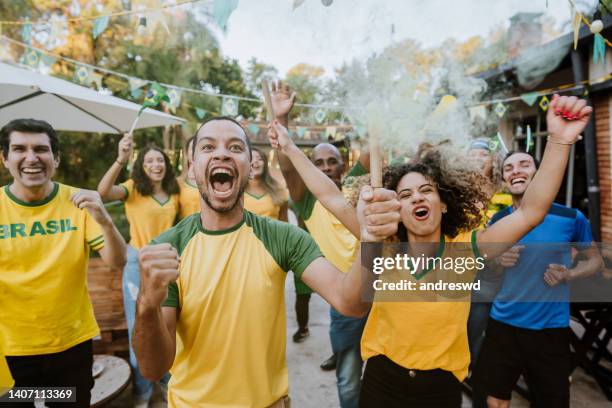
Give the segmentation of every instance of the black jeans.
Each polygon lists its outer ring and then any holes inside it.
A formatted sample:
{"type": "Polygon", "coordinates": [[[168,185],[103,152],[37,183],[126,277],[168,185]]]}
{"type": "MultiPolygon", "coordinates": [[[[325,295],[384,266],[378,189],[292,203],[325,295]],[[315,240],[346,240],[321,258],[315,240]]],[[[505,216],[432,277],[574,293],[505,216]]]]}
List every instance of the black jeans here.
{"type": "Polygon", "coordinates": [[[398,365],[383,355],[378,355],[367,360],[364,376],[362,381],[359,408],[407,408],[411,407],[420,408],[461,408],[462,396],[461,384],[451,372],[439,369],[431,370],[410,370],[398,365]]]}
{"type": "MultiPolygon", "coordinates": [[[[47,407],[57,407],[86,408],[90,407],[91,392],[94,382],[92,375],[93,355],[93,343],[91,339],[62,352],[50,354],[26,356],[6,356],[8,365],[15,382],[15,387],[76,387],[76,402],[46,402],[47,407]]],[[[0,404],[0,407],[34,407],[34,403],[16,403],[0,404]]]]}

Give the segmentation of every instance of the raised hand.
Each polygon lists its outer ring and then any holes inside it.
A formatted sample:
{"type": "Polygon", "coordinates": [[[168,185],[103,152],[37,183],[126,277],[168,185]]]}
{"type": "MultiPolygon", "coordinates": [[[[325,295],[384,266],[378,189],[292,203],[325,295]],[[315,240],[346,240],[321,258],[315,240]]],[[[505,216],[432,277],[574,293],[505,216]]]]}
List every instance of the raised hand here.
{"type": "Polygon", "coordinates": [[[289,86],[281,82],[283,81],[274,81],[272,84],[271,99],[274,112],[277,118],[283,119],[287,116],[293,107],[295,100],[296,95],[295,92],[292,92],[289,86]]]}
{"type": "Polygon", "coordinates": [[[586,126],[593,111],[592,107],[586,105],[586,100],[578,98],[574,96],[561,96],[555,94],[550,104],[547,114],[547,130],[553,142],[565,144],[572,144],[577,141],[580,134],[586,126]]]}
{"type": "Polygon", "coordinates": [[[282,152],[284,152],[290,147],[294,146],[294,142],[289,136],[287,129],[282,125],[280,124],[278,120],[274,120],[268,128],[268,138],[272,147],[273,148],[282,152]]]}
{"type": "Polygon", "coordinates": [[[105,208],[100,195],[97,191],[87,190],[81,189],[72,195],[71,198],[72,203],[79,209],[86,209],[98,224],[104,225],[105,224],[112,223],[112,220],[105,208]]]}
{"type": "Polygon", "coordinates": [[[359,201],[357,205],[357,215],[360,226],[360,238],[361,242],[380,242],[396,233],[400,219],[400,204],[395,191],[389,190],[382,188],[373,188],[369,186],[365,186],[361,189],[359,201]]]}
{"type": "Polygon", "coordinates": [[[132,155],[133,149],[133,139],[132,134],[126,133],[119,142],[118,147],[118,154],[117,161],[121,164],[126,164],[130,159],[132,155]]]}
{"type": "Polygon", "coordinates": [[[179,257],[176,249],[169,244],[165,243],[161,244],[149,245],[142,248],[139,253],[141,285],[138,301],[146,307],[156,308],[161,306],[167,297],[168,287],[170,283],[176,281],[179,275],[179,257]]]}

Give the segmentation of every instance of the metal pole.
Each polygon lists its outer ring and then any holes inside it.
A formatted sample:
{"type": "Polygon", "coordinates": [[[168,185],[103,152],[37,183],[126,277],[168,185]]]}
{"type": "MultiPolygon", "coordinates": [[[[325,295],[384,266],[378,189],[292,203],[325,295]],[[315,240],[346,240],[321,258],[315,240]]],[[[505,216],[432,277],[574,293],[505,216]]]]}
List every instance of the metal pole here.
{"type": "Polygon", "coordinates": [[[573,206],[572,205],[573,189],[574,180],[575,158],[575,145],[572,145],[570,153],[568,168],[567,178],[566,183],[566,194],[565,205],[569,207],[573,206]]]}
{"type": "MultiPolygon", "coordinates": [[[[601,222],[600,211],[600,192],[598,172],[598,164],[596,150],[595,123],[595,117],[594,112],[591,118],[585,129],[584,134],[585,155],[588,192],[589,220],[591,225],[594,240],[599,241],[601,236],[600,231],[601,222]]],[[[574,81],[578,83],[586,79],[584,72],[582,59],[579,50],[571,50],[571,57],[574,81]]],[[[592,106],[592,102],[589,96],[585,96],[587,104],[592,106]]],[[[584,87],[588,92],[588,85],[584,87]]]]}

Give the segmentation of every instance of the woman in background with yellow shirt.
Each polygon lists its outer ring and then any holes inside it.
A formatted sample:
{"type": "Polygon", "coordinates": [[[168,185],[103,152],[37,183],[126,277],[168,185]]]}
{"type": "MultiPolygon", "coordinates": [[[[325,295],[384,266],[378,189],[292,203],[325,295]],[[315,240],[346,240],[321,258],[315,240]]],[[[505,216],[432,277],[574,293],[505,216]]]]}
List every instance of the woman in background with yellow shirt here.
{"type": "MultiPolygon", "coordinates": [[[[116,185],[116,181],[123,167],[128,163],[133,151],[132,134],[127,134],[119,141],[118,157],[103,177],[98,186],[98,192],[105,201],[118,200],[124,201],[126,216],[129,223],[131,240],[128,249],[128,260],[122,277],[125,312],[130,342],[130,360],[134,375],[135,406],[146,406],[153,392],[153,383],[147,380],[140,374],[131,344],[132,333],[135,317],[136,301],[140,285],[138,250],[160,234],[174,225],[179,213],[179,189],[169,157],[159,148],[150,145],[140,151],[134,164],[130,179],[123,183],[116,185]]],[[[170,376],[166,376],[161,382],[164,389],[170,376]]]]}
{"type": "Polygon", "coordinates": [[[283,221],[287,221],[288,195],[286,190],[270,175],[268,167],[268,159],[266,154],[256,148],[252,148],[251,173],[250,172],[249,182],[244,195],[244,205],[245,209],[255,214],[272,218],[283,221]]]}

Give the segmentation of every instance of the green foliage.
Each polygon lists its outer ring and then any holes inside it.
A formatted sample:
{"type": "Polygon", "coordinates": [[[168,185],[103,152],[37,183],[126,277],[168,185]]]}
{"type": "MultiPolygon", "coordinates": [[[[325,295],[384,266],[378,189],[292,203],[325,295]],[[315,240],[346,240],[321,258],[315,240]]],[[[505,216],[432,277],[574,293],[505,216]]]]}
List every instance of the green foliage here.
{"type": "MultiPolygon", "coordinates": [[[[196,3],[192,9],[182,7],[177,19],[168,12],[163,12],[170,33],[160,23],[145,34],[137,32],[137,16],[127,16],[112,18],[108,27],[97,39],[91,37],[91,22],[70,24],[65,45],[51,52],[133,76],[153,81],[186,87],[241,96],[253,97],[246,84],[245,77],[237,61],[223,57],[219,50],[218,41],[201,20],[194,16],[199,10],[196,3]]],[[[60,132],[62,161],[57,174],[57,180],[76,186],[95,189],[99,180],[116,157],[119,135],[108,135],[60,132]]],[[[0,2],[0,17],[9,20],[21,20],[28,16],[31,20],[48,18],[50,12],[57,12],[70,17],[71,0],[19,1],[0,2]]],[[[196,108],[201,108],[212,114],[220,114],[220,98],[204,94],[183,93],[181,106],[173,113],[188,120],[186,134],[190,135],[200,121],[195,112],[196,108]]],[[[106,74],[103,79],[103,86],[112,90],[115,96],[142,104],[146,90],[145,86],[140,97],[134,100],[127,79],[106,74]]],[[[179,137],[174,144],[162,143],[162,129],[147,129],[134,132],[137,147],[151,143],[179,150],[183,144],[179,137]]],[[[54,75],[70,80],[75,66],[59,60],[54,67],[54,75]]],[[[97,2],[105,6],[104,13],[121,10],[127,2],[118,0],[107,0],[97,2]]],[[[254,116],[256,104],[240,102],[239,114],[246,118],[254,116]]],[[[89,1],[79,0],[82,15],[93,15],[101,13],[89,1]]],[[[4,34],[21,41],[21,28],[3,26],[4,34]]],[[[9,173],[0,171],[0,183],[4,184],[10,181],[9,173]]],[[[14,55],[17,59],[23,49],[16,49],[14,55]]]]}

